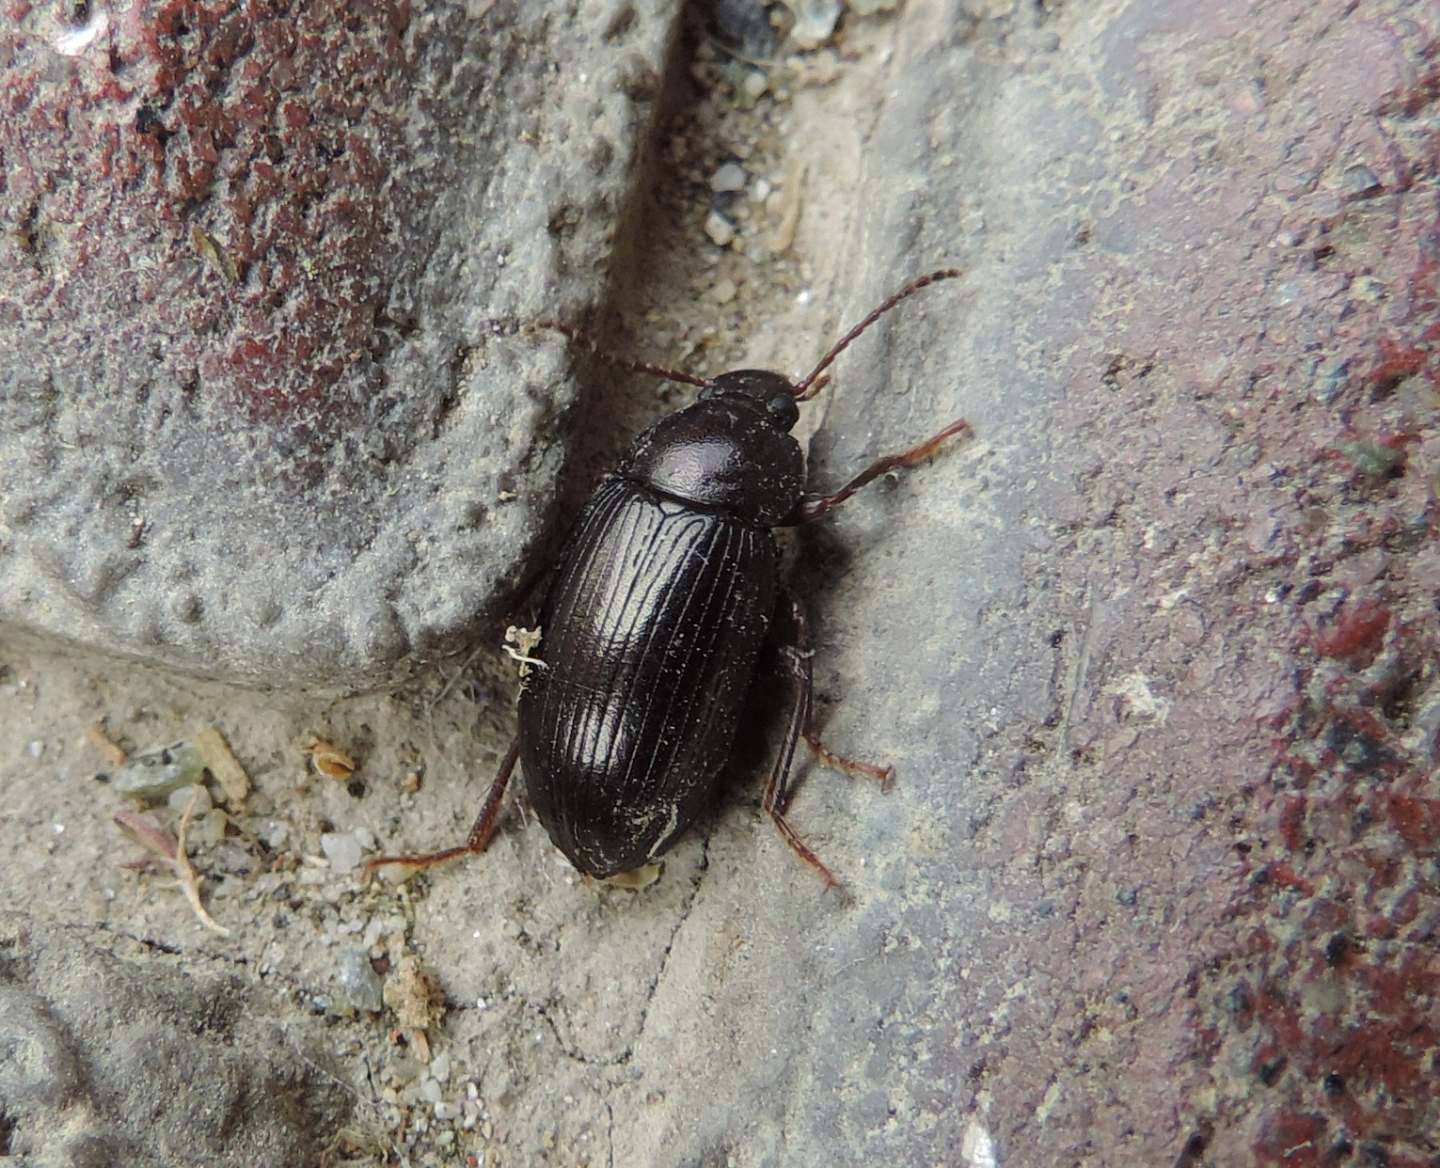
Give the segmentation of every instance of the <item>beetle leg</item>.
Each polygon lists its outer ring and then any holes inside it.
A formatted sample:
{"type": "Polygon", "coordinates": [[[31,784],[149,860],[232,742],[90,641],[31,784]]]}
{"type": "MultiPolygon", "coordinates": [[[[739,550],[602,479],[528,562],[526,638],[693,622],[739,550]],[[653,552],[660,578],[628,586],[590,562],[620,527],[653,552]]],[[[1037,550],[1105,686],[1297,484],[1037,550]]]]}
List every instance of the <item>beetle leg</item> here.
{"type": "Polygon", "coordinates": [[[388,865],[403,865],[417,871],[464,855],[481,853],[486,849],[498,824],[500,808],[519,755],[519,739],[518,734],[503,759],[483,806],[472,827],[465,844],[430,853],[410,855],[388,855],[371,858],[365,865],[367,873],[388,865]]]}
{"type": "Polygon", "coordinates": [[[932,456],[947,439],[971,429],[965,419],[957,419],[938,433],[907,450],[878,459],[838,491],[828,496],[813,496],[802,499],[793,512],[782,522],[781,526],[791,526],[810,522],[821,518],[860,489],[881,475],[893,470],[910,469],[932,456]]]}
{"type": "Polygon", "coordinates": [[[821,763],[830,768],[858,778],[866,778],[879,782],[887,791],[894,777],[894,767],[889,765],[878,765],[840,755],[832,750],[822,742],[812,722],[804,731],[805,740],[821,763]]]}
{"type": "Polygon", "coordinates": [[[815,870],[828,887],[839,887],[839,881],[809,846],[805,844],[784,816],[790,797],[789,784],[797,743],[803,735],[808,741],[812,712],[813,674],[807,622],[803,608],[796,597],[788,596],[791,618],[794,629],[794,642],[782,648],[782,655],[796,687],[795,700],[788,718],[784,740],[764,793],[763,806],[783,838],[800,859],[815,870]]]}
{"type": "MultiPolygon", "coordinates": [[[[886,790],[894,776],[894,767],[869,763],[839,754],[821,740],[813,706],[813,672],[811,664],[813,657],[808,619],[803,606],[795,596],[787,594],[793,631],[791,643],[782,646],[780,651],[794,682],[812,696],[807,699],[805,717],[801,733],[808,746],[823,765],[854,777],[871,779],[880,783],[886,790]]],[[[781,810],[785,810],[791,796],[788,790],[784,793],[781,810]]]]}

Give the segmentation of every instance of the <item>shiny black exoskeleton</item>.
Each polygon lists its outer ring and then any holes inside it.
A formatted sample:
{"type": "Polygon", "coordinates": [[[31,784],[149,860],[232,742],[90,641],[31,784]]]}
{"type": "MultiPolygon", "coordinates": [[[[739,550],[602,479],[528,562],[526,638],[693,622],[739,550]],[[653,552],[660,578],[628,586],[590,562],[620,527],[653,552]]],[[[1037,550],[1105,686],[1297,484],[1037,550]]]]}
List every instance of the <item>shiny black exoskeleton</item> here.
{"type": "Polygon", "coordinates": [[[649,366],[634,368],[701,385],[699,400],[646,430],[589,500],[565,546],[540,619],[539,662],[521,692],[518,733],[465,846],[420,856],[380,857],[371,866],[398,863],[419,867],[485,847],[494,829],[506,784],[518,758],[530,801],[552,839],[579,871],[602,878],[642,866],[671,847],[708,803],[732,746],[758,658],[777,610],[792,626],[787,665],[797,690],[781,752],[766,789],[764,806],[791,847],[828,882],[835,879],[786,822],[787,784],[793,753],[802,736],[829,765],[883,779],[889,771],[836,756],[821,744],[812,727],[810,654],[804,612],[796,600],[780,605],[779,556],[771,529],[817,519],[883,472],[914,466],[967,426],[961,419],[910,450],[878,460],[834,495],[805,497],[802,449],[790,433],[798,418],[798,403],[821,388],[821,374],[859,334],[895,304],[931,282],[960,274],[946,270],[910,283],[846,334],[804,380],[794,384],[778,373],[743,369],[706,380],[649,366]]]}
{"type": "Polygon", "coordinates": [[[542,666],[520,699],[520,761],[530,802],[555,843],[580,871],[601,877],[640,867],[668,848],[706,806],[729,751],[778,597],[779,556],[771,530],[797,508],[803,482],[803,455],[789,431],[799,415],[788,380],[772,372],[744,371],[719,376],[694,405],[657,423],[638,438],[617,471],[600,485],[577,522],[540,618],[542,666]]]}

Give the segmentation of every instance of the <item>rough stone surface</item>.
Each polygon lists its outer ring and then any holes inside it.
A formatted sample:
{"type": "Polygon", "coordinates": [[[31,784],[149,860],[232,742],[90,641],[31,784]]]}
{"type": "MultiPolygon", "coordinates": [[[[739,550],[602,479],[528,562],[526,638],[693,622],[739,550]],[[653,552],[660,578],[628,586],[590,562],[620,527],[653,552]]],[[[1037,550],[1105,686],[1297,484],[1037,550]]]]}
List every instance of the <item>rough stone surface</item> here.
{"type": "MultiPolygon", "coordinates": [[[[912,0],[893,18],[842,21],[843,44],[768,70],[765,103],[785,104],[788,156],[706,125],[713,102],[682,125],[690,254],[649,214],[642,284],[687,271],[700,288],[630,322],[673,346],[626,350],[699,367],[807,368],[834,335],[913,273],[958,263],[968,276],[925,291],[840,358],[831,387],[807,410],[815,484],[826,487],[963,413],[976,436],[895,482],[874,484],[798,539],[797,589],[811,604],[825,738],[838,750],[897,765],[890,794],[812,768],[799,784],[791,821],[844,880],[851,900],[824,894],[757,811],[772,726],[762,717],[743,738],[720,810],[666,857],[662,879],[641,894],[586,885],[514,803],[487,855],[397,890],[365,886],[323,863],[321,836],[367,832],[386,850],[461,840],[514,726],[505,683],[490,675],[425,674],[414,690],[326,704],[89,669],[7,644],[0,673],[0,883],[75,926],[142,935],[160,951],[220,954],[333,1013],[350,950],[365,948],[393,1003],[411,956],[438,980],[445,1006],[423,1074],[394,1016],[335,1024],[334,1066],[367,1108],[355,1127],[417,1163],[693,1165],[1428,1166],[1435,1162],[1440,699],[1436,613],[1440,230],[1440,15],[1431,3],[1331,0],[1301,5],[1125,0],[1070,5],[912,0]],[[216,720],[255,783],[237,833],[195,853],[209,910],[234,936],[205,934],[166,880],[123,872],[99,757],[78,732],[99,716],[131,748],[175,741],[216,720]],[[351,782],[306,773],[301,742],[330,739],[361,761],[351,782]],[[712,193],[707,178],[732,156],[754,177],[751,192],[712,193]],[[716,249],[702,231],[711,210],[737,225],[731,246],[716,249]],[[790,224],[763,264],[751,256],[790,224]],[[702,288],[733,285],[722,306],[702,288]]],[[[655,409],[653,386],[612,379],[592,428],[655,409]]],[[[693,72],[748,76],[753,54],[693,72]]]]}
{"type": "Polygon", "coordinates": [[[157,959],[143,944],[123,935],[101,936],[102,947],[70,930],[12,914],[0,929],[0,1157],[35,1168],[99,1168],[115,1164],[299,1164],[315,1162],[329,1137],[329,1125],[348,1108],[342,1091],[320,1071],[298,1041],[310,1028],[303,1017],[286,1017],[241,974],[192,951],[182,965],[157,959]]]}
{"type": "Polygon", "coordinates": [[[866,150],[864,275],[849,316],[925,257],[959,258],[973,273],[963,305],[939,293],[893,329],[910,340],[857,353],[814,448],[827,479],[955,411],[969,415],[979,437],[972,450],[847,507],[816,540],[824,684],[844,697],[837,723],[904,767],[894,800],[823,837],[826,853],[868,856],[861,906],[842,923],[788,919],[790,962],[766,975],[778,1063],[734,1038],[742,990],[716,972],[706,1015],[677,1000],[670,1023],[693,1018],[690,1049],[733,1048],[748,1070],[698,1118],[686,1111],[715,1081],[670,1090],[662,1124],[719,1142],[737,1109],[754,1125],[746,1147],[829,1148],[841,1162],[931,1164],[986,1145],[1012,1164],[1433,1164],[1438,1153],[1436,947],[1440,801],[1436,763],[1440,333],[1439,10],[1416,3],[1132,3],[1063,6],[1050,20],[969,23],[966,4],[912,5],[893,67],[894,89],[866,150]],[[965,237],[961,225],[978,209],[985,231],[965,237]]]}
{"type": "Polygon", "coordinates": [[[0,512],[0,620],[216,676],[337,688],[374,683],[473,624],[514,580],[552,500],[563,415],[573,395],[557,343],[496,335],[542,317],[572,317],[600,295],[611,242],[656,94],[674,12],[664,3],[604,5],[583,22],[527,3],[228,4],[180,0],[54,7],[14,1],[0,22],[0,157],[0,460],[7,472],[0,512]]]}

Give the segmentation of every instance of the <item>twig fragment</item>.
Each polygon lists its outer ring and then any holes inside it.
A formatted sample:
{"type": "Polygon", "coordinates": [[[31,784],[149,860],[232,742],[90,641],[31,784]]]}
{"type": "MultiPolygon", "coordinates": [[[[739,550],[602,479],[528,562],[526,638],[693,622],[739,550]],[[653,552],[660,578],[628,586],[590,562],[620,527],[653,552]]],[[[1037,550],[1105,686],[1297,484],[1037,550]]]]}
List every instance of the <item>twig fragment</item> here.
{"type": "Polygon", "coordinates": [[[230,936],[231,930],[215,921],[203,906],[199,891],[199,879],[186,854],[186,835],[198,801],[199,787],[192,794],[182,815],[174,838],[150,816],[129,810],[117,811],[112,818],[117,827],[148,852],[168,865],[176,876],[178,885],[199,921],[207,928],[223,936],[230,936]]]}
{"type": "Polygon", "coordinates": [[[243,766],[236,757],[218,728],[210,727],[195,735],[193,744],[199,752],[206,766],[217,780],[230,806],[237,806],[245,800],[251,788],[251,781],[243,766]]]}
{"type": "Polygon", "coordinates": [[[112,767],[119,767],[125,764],[128,758],[127,752],[106,733],[102,722],[95,722],[86,727],[85,737],[106,759],[112,767]]]}

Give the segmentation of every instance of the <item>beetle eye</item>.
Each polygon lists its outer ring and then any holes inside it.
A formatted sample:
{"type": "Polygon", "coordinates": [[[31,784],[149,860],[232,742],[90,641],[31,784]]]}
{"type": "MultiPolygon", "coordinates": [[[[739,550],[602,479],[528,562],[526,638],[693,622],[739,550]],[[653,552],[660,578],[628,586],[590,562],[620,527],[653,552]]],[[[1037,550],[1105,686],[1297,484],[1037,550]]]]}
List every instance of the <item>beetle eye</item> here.
{"type": "Polygon", "coordinates": [[[798,408],[793,396],[787,393],[773,395],[766,403],[767,410],[773,420],[787,430],[791,428],[798,418],[798,408]]]}

